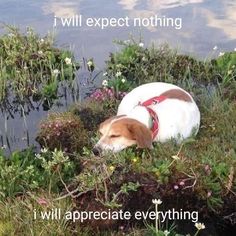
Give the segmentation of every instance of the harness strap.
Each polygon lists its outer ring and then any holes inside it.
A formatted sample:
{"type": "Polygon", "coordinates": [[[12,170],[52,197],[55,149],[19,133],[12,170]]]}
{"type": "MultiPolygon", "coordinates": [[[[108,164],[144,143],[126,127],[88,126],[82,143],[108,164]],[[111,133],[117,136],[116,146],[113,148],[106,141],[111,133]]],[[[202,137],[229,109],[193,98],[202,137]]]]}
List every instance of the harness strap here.
{"type": "Polygon", "coordinates": [[[158,117],[156,113],[150,106],[158,104],[164,101],[168,97],[160,95],[162,96],[157,96],[147,100],[141,103],[140,101],[139,104],[139,105],[145,107],[149,113],[152,119],[152,126],[151,130],[152,134],[152,139],[154,140],[158,133],[159,129],[159,121],[158,117]]]}

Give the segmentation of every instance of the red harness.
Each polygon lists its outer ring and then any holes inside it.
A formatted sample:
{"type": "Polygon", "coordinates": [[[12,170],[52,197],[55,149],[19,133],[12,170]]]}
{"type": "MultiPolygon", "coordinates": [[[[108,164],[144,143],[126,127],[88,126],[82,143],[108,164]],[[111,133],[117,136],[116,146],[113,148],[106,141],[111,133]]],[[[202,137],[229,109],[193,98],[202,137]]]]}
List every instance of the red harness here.
{"type": "Polygon", "coordinates": [[[152,135],[153,141],[158,133],[159,129],[159,121],[158,117],[156,113],[150,106],[155,105],[160,103],[166,99],[168,97],[160,95],[162,96],[157,96],[145,101],[141,103],[141,101],[139,104],[140,106],[144,106],[146,108],[150,115],[152,119],[153,124],[151,129],[152,133],[152,135]]]}

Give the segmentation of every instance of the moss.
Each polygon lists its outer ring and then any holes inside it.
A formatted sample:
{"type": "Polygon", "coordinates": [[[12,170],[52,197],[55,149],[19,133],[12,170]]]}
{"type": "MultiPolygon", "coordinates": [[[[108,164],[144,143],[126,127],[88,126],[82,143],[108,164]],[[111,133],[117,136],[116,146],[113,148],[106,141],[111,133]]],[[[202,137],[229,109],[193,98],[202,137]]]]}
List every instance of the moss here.
{"type": "Polygon", "coordinates": [[[77,103],[71,106],[70,111],[77,116],[78,116],[83,124],[84,128],[89,132],[93,131],[93,135],[96,132],[99,125],[102,122],[106,119],[116,114],[116,110],[117,104],[115,101],[110,101],[108,98],[108,101],[97,101],[93,99],[88,99],[81,103],[77,103]]]}
{"type": "Polygon", "coordinates": [[[37,138],[37,140],[42,147],[46,147],[52,150],[57,149],[61,149],[69,153],[79,152],[81,153],[85,145],[89,144],[89,140],[83,124],[79,118],[79,117],[71,113],[67,112],[65,113],[54,113],[50,114],[47,118],[40,123],[40,129],[37,138]]]}

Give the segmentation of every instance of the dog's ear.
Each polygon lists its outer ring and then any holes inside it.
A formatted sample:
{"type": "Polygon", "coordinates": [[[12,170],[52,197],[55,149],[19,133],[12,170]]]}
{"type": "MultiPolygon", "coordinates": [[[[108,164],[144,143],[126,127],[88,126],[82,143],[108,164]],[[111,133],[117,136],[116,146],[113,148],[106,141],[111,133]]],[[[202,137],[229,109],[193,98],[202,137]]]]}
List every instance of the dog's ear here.
{"type": "Polygon", "coordinates": [[[128,129],[133,139],[136,140],[138,148],[152,148],[152,134],[150,130],[144,125],[140,123],[137,122],[137,123],[128,124],[128,129]]]}

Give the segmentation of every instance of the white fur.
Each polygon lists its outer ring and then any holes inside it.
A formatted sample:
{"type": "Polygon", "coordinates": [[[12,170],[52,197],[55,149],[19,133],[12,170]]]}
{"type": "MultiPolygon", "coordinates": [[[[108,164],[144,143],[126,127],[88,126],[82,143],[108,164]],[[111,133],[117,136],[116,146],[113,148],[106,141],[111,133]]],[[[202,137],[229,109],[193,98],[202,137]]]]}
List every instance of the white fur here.
{"type": "MultiPolygon", "coordinates": [[[[198,108],[196,104],[190,94],[188,93],[191,98],[192,98],[192,102],[188,102],[175,99],[167,99],[158,104],[150,106],[156,113],[158,117],[159,121],[159,130],[157,135],[154,141],[164,142],[172,138],[176,139],[179,142],[187,138],[193,134],[196,134],[199,128],[200,124],[200,113],[198,108]]],[[[119,106],[118,110],[117,115],[126,115],[131,118],[135,119],[139,121],[145,125],[150,129],[152,125],[151,118],[149,113],[145,107],[138,106],[139,102],[143,102],[153,97],[158,96],[163,93],[171,89],[179,89],[184,90],[179,87],[175,85],[161,82],[155,82],[142,85],[134,89],[124,97],[119,106]]]]}

